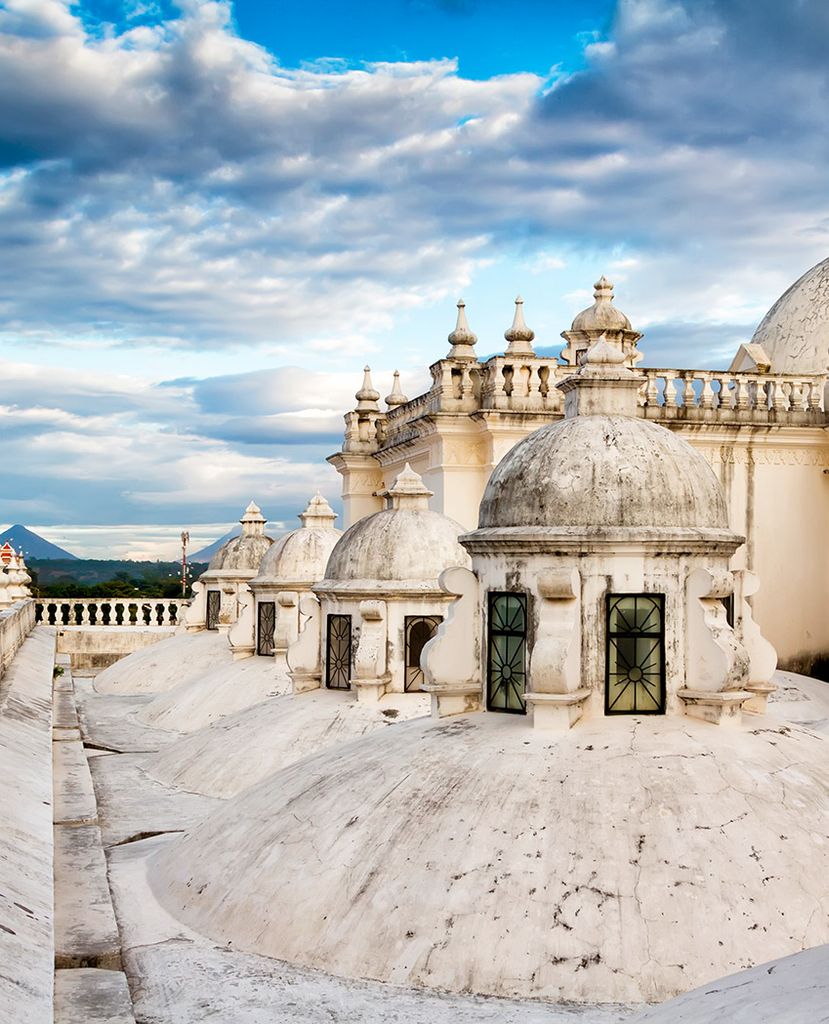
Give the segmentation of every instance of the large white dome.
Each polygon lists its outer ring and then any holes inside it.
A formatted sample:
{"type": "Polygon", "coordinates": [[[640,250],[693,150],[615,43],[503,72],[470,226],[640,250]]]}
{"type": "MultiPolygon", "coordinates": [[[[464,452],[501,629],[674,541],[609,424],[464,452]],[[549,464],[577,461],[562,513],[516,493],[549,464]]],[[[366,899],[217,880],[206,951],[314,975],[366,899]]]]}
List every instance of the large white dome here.
{"type": "Polygon", "coordinates": [[[762,320],[752,338],[753,343],[762,345],[770,360],[772,371],[780,373],[826,373],[829,369],[829,258],[810,269],[793,284],[777,301],[762,320]]]}
{"type": "Polygon", "coordinates": [[[482,713],[445,720],[420,719],[296,762],[251,789],[160,850],[150,870],[151,885],[168,912],[219,944],[343,975],[449,990],[586,1002],[634,1002],[661,1000],[737,969],[829,940],[825,901],[829,862],[829,739],[767,718],[724,729],[687,718],[680,729],[668,718],[598,720],[561,735],[530,729],[518,717],[482,713]]]}

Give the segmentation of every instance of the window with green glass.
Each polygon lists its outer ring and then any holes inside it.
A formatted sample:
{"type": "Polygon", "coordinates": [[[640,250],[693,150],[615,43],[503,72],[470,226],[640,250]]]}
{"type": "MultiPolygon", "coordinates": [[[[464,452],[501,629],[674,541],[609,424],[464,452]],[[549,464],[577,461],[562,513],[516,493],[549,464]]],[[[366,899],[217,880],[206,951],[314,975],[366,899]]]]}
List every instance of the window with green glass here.
{"type": "Polygon", "coordinates": [[[665,709],[664,595],[609,595],[607,599],[607,661],[605,703],[605,714],[661,714],[665,709]]]}
{"type": "Polygon", "coordinates": [[[509,593],[490,593],[488,605],[488,649],[487,710],[523,714],[526,710],[524,696],[526,684],[527,600],[525,594],[509,593]]]}

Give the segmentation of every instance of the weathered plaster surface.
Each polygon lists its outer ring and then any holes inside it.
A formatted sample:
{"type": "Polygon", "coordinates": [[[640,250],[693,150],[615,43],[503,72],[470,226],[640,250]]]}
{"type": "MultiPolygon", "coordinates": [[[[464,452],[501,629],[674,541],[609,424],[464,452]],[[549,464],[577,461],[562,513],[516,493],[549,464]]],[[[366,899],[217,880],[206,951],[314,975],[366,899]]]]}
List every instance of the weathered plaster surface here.
{"type": "Polygon", "coordinates": [[[57,970],[55,974],[55,1009],[54,1024],[135,1024],[129,990],[125,975],[119,971],[89,968],[57,970]]]}
{"type": "Polygon", "coordinates": [[[200,821],[217,805],[217,801],[203,795],[173,791],[153,781],[142,770],[145,755],[135,754],[112,755],[108,754],[89,759],[98,802],[98,818],[105,847],[133,841],[138,837],[164,832],[180,831],[200,821]]]}
{"type": "Polygon", "coordinates": [[[50,1021],[52,1011],[53,939],[53,858],[51,738],[51,695],[56,631],[49,627],[38,627],[19,649],[0,685],[0,807],[3,811],[0,832],[0,1021],[29,1022],[50,1021]]]}
{"type": "Polygon", "coordinates": [[[225,1024],[329,1024],[334,1020],[339,1024],[616,1024],[629,1018],[633,1010],[624,1007],[566,1006],[447,994],[336,978],[321,972],[305,970],[261,956],[238,952],[228,945],[216,946],[181,925],[158,904],[147,882],[148,857],[169,839],[158,838],[120,847],[110,854],[111,880],[124,942],[124,959],[133,981],[136,1016],[149,1024],[215,1019],[225,1024]]]}
{"type": "Polygon", "coordinates": [[[726,972],[829,940],[829,742],[825,737],[758,717],[731,729],[665,718],[606,720],[583,725],[553,739],[513,717],[479,714],[450,720],[407,722],[286,768],[228,804],[157,855],[151,883],[167,908],[213,940],[343,975],[502,995],[605,1001],[658,1001],[726,972]]]}
{"type": "Polygon", "coordinates": [[[422,694],[388,694],[375,705],[358,702],[351,692],[316,690],[299,695],[272,698],[218,721],[171,744],[145,762],[147,772],[158,781],[175,788],[224,798],[234,796],[278,770],[303,758],[385,727],[429,712],[429,698],[422,694]]]}
{"type": "Polygon", "coordinates": [[[274,658],[255,657],[240,661],[225,663],[195,676],[161,694],[137,712],[139,722],[157,729],[188,733],[209,725],[227,715],[237,712],[268,698],[288,693],[290,689],[290,681],[285,670],[279,671],[274,658]]]}
{"type": "Polygon", "coordinates": [[[95,689],[102,693],[162,693],[223,663],[230,663],[232,659],[226,636],[208,631],[191,634],[182,631],[158,643],[129,655],[97,675],[95,679],[95,689]]]}
{"type": "Polygon", "coordinates": [[[823,945],[785,958],[772,961],[714,981],[633,1018],[631,1024],[712,1024],[717,1021],[732,1024],[816,1024],[827,1020],[829,1003],[829,946],[823,945]]]}
{"type": "Polygon", "coordinates": [[[754,334],[751,342],[761,345],[769,357],[772,371],[790,373],[822,373],[829,369],[829,341],[825,327],[829,321],[829,258],[807,271],[779,298],[763,319],[754,334]]]}
{"type": "Polygon", "coordinates": [[[779,688],[769,697],[769,708],[771,712],[787,721],[802,725],[814,731],[829,735],[829,682],[779,670],[774,675],[772,680],[779,688]]]}
{"type": "Polygon", "coordinates": [[[70,655],[73,670],[87,672],[91,670],[99,671],[120,659],[174,635],[176,627],[166,626],[125,627],[80,625],[59,627],[57,647],[58,652],[70,655]]]}

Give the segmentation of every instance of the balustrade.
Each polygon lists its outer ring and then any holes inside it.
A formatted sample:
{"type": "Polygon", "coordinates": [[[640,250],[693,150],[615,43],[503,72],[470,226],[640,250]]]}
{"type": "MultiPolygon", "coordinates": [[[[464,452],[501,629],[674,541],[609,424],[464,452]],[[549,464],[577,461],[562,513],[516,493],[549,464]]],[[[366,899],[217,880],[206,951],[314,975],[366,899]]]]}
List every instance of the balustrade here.
{"type": "Polygon", "coordinates": [[[811,376],[739,372],[662,369],[644,369],[645,379],[640,390],[639,403],[646,417],[657,420],[689,420],[730,423],[794,423],[799,424],[822,423],[824,419],[824,391],[828,375],[811,376]]]}
{"type": "MultiPolygon", "coordinates": [[[[675,369],[636,369],[644,376],[639,394],[640,415],[652,420],[727,423],[823,425],[825,421],[824,390],[828,375],[803,375],[675,369]]],[[[555,385],[578,370],[549,357],[522,357],[498,355],[485,362],[442,360],[431,366],[433,385],[427,393],[388,411],[376,425],[377,439],[372,449],[385,449],[414,440],[421,434],[417,422],[436,413],[472,413],[483,410],[550,415],[553,419],[564,414],[563,395],[555,385]]]]}
{"type": "Polygon", "coordinates": [[[45,598],[36,600],[36,621],[47,625],[70,626],[110,626],[114,627],[177,626],[182,619],[184,609],[190,605],[190,600],[162,598],[139,598],[45,598]]]}

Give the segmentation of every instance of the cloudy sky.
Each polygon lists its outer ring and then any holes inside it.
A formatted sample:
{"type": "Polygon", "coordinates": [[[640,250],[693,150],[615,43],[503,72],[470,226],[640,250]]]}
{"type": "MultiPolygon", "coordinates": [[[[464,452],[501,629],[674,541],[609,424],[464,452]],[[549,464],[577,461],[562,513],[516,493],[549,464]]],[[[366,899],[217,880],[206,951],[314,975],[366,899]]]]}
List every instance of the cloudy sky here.
{"type": "Polygon", "coordinates": [[[541,346],[554,346],[602,271],[616,281],[617,303],[644,332],[645,365],[722,366],[784,288],[829,251],[829,4],[822,0],[467,0],[170,2],[166,0],[8,0],[0,5],[0,433],[5,457],[0,487],[0,524],[22,522],[81,555],[172,555],[181,527],[205,543],[224,531],[254,496],[278,530],[291,522],[317,487],[335,500],[340,478],[322,459],[336,448],[366,360],[383,395],[397,366],[410,397],[425,388],[427,364],[443,355],[461,293],[483,354],[499,351],[518,291],[541,346]]]}

